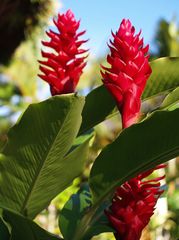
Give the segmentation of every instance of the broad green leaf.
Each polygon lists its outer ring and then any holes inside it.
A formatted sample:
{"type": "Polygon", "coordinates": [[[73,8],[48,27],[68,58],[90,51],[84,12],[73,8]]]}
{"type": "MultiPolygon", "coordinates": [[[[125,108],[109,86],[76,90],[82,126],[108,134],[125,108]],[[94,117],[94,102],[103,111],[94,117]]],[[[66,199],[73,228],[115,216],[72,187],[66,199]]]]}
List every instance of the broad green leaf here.
{"type": "Polygon", "coordinates": [[[178,86],[179,86],[179,57],[164,57],[155,60],[151,62],[152,72],[151,76],[147,82],[147,84],[145,88],[145,90],[142,97],[144,99],[162,92],[169,90],[178,86]]]}
{"type": "Polygon", "coordinates": [[[114,142],[106,147],[97,158],[92,168],[89,182],[93,195],[94,201],[104,198],[117,186],[141,172],[158,164],[169,160],[179,154],[179,109],[172,111],[158,111],[152,114],[147,119],[124,130],[114,142]]]}
{"type": "Polygon", "coordinates": [[[177,102],[171,105],[164,109],[170,110],[168,111],[172,111],[178,108],[179,108],[179,101],[177,101],[177,102]]]}
{"type": "Polygon", "coordinates": [[[83,119],[82,124],[80,128],[79,134],[81,134],[89,130],[96,125],[105,119],[112,111],[115,107],[116,105],[114,100],[110,93],[108,92],[106,88],[103,85],[98,87],[92,91],[87,95],[84,108],[82,112],[82,117],[83,119]]]}
{"type": "Polygon", "coordinates": [[[33,218],[50,203],[53,198],[67,187],[77,175],[81,173],[85,159],[84,155],[86,151],[86,145],[76,149],[68,155],[66,155],[71,147],[80,125],[81,121],[81,113],[84,102],[83,98],[77,96],[72,94],[53,97],[41,103],[30,105],[16,125],[9,131],[7,144],[4,149],[0,157],[0,206],[5,209],[10,209],[28,217],[33,218]],[[80,153],[79,157],[75,157],[80,153]]]}
{"type": "MultiPolygon", "coordinates": [[[[142,97],[143,100],[157,94],[161,92],[169,91],[169,90],[179,86],[179,57],[169,58],[171,57],[163,57],[165,58],[160,58],[151,62],[152,73],[149,79],[148,79],[146,87],[142,97]]],[[[86,98],[86,102],[82,113],[83,119],[79,134],[83,133],[96,125],[104,120],[108,115],[112,113],[116,105],[114,100],[112,96],[108,92],[103,85],[98,87],[88,94],[86,98]]]]}
{"type": "MultiPolygon", "coordinates": [[[[11,225],[12,230],[11,231],[11,240],[54,240],[58,240],[61,239],[57,236],[51,234],[40,227],[34,222],[28,219],[18,215],[12,212],[6,211],[4,211],[3,216],[4,220],[11,225]]],[[[6,240],[4,239],[2,238],[2,240],[6,240]]]]}
{"type": "Polygon", "coordinates": [[[78,136],[74,141],[72,148],[76,148],[74,147],[81,145],[79,144],[83,144],[86,140],[91,139],[94,134],[93,135],[93,131],[89,131],[88,133],[78,136]]]}
{"type": "MultiPolygon", "coordinates": [[[[92,204],[92,199],[89,187],[86,183],[76,194],[73,194],[60,213],[59,220],[59,226],[65,240],[72,240],[74,236],[77,229],[78,228],[80,228],[80,222],[92,204]]],[[[89,230],[85,234],[85,236],[83,236],[83,240],[88,240],[92,238],[94,236],[104,232],[112,232],[113,230],[107,225],[108,221],[106,216],[104,213],[104,209],[106,208],[106,204],[101,206],[100,207],[96,213],[94,218],[95,220],[89,230]]]]}
{"type": "Polygon", "coordinates": [[[81,240],[85,234],[89,230],[92,225],[93,219],[99,206],[108,199],[111,199],[115,188],[135,176],[139,173],[152,168],[159,164],[167,161],[179,155],[179,109],[172,111],[158,111],[150,115],[147,119],[124,130],[115,141],[104,149],[97,158],[92,168],[89,181],[93,197],[94,205],[82,220],[80,224],[81,228],[78,228],[74,238],[76,240],[81,240]]]}
{"type": "Polygon", "coordinates": [[[175,89],[170,93],[166,96],[160,107],[160,109],[164,109],[169,107],[170,106],[174,105],[179,102],[179,87],[178,87],[175,89]]]}
{"type": "Polygon", "coordinates": [[[73,194],[60,213],[59,222],[60,229],[65,240],[72,240],[77,227],[79,227],[79,223],[86,210],[90,207],[92,203],[91,200],[91,195],[89,191],[86,187],[86,186],[81,189],[80,190],[77,194],[73,194]]]}

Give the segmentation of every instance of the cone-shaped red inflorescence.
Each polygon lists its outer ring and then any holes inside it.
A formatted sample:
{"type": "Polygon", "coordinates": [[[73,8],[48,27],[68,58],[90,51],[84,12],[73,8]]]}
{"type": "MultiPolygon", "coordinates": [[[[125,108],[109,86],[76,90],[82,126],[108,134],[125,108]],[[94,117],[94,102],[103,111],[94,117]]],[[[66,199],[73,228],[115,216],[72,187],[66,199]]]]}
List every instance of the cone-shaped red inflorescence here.
{"type": "MultiPolygon", "coordinates": [[[[112,205],[110,206],[109,210],[105,211],[111,226],[115,229],[116,233],[115,234],[116,239],[123,240],[139,240],[141,236],[142,231],[149,221],[151,216],[152,216],[155,208],[156,203],[159,197],[163,192],[160,188],[160,180],[164,178],[164,176],[162,177],[146,181],[142,179],[148,176],[152,173],[154,169],[137,176],[137,177],[132,179],[116,189],[115,195],[112,201],[112,205]]],[[[156,169],[165,167],[165,165],[161,163],[156,169]]]]}
{"type": "Polygon", "coordinates": [[[53,53],[42,51],[42,56],[48,60],[44,61],[39,61],[41,65],[40,69],[43,74],[37,75],[44,80],[49,83],[52,95],[65,94],[74,92],[77,84],[84,68],[86,64],[84,59],[87,58],[82,55],[87,52],[87,50],[81,49],[80,46],[88,40],[79,40],[79,37],[85,33],[85,31],[80,32],[76,33],[80,25],[80,21],[76,21],[73,13],[69,10],[64,14],[58,14],[57,20],[54,19],[54,24],[56,25],[58,32],[53,32],[55,31],[50,30],[47,34],[50,39],[50,42],[42,41],[43,45],[53,49],[53,53]]]}
{"type": "Polygon", "coordinates": [[[146,82],[149,77],[151,73],[151,69],[148,60],[149,56],[148,51],[149,46],[143,47],[143,39],[140,38],[140,32],[135,35],[135,29],[131,24],[130,20],[123,19],[119,28],[116,34],[112,33],[114,40],[109,42],[112,44],[109,46],[111,53],[107,56],[107,60],[110,65],[109,69],[103,66],[105,72],[101,72],[103,79],[102,79],[104,84],[112,95],[113,95],[117,103],[118,108],[121,113],[122,117],[123,129],[129,126],[135,122],[138,116],[140,109],[141,102],[140,99],[145,86],[146,82]]]}

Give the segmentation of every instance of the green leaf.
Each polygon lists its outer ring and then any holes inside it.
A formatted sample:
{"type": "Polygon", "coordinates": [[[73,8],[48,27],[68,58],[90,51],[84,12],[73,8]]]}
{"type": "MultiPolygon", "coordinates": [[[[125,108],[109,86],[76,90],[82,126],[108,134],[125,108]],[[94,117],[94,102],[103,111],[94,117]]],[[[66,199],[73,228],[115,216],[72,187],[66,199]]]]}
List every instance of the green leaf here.
{"type": "Polygon", "coordinates": [[[76,148],[75,147],[80,145],[81,144],[82,144],[87,140],[92,138],[94,134],[94,133],[92,130],[91,132],[78,136],[74,141],[72,148],[76,148]]]}
{"type": "Polygon", "coordinates": [[[34,222],[28,219],[11,212],[7,211],[4,211],[3,216],[4,220],[10,224],[12,229],[11,232],[11,240],[25,240],[23,239],[30,240],[59,240],[60,238],[51,234],[40,227],[34,222]]]}
{"type": "Polygon", "coordinates": [[[152,72],[152,73],[146,85],[145,90],[142,97],[144,99],[162,92],[169,90],[178,86],[179,86],[179,57],[164,57],[155,60],[151,62],[152,72]]]}
{"type": "Polygon", "coordinates": [[[116,187],[140,173],[152,168],[159,164],[167,161],[179,155],[179,109],[172,111],[158,111],[150,115],[147,119],[140,123],[132,126],[122,131],[118,138],[104,149],[97,158],[92,168],[89,181],[93,197],[94,204],[90,210],[82,220],[80,224],[81,228],[77,229],[74,239],[77,240],[81,240],[91,226],[98,207],[106,200],[110,200],[116,187]]]}
{"type": "MultiPolygon", "coordinates": [[[[77,194],[73,194],[70,199],[69,199],[60,213],[59,220],[59,226],[65,240],[69,240],[73,239],[74,236],[77,229],[78,228],[80,228],[80,222],[81,220],[89,209],[92,204],[92,199],[89,187],[86,183],[78,192],[77,194]]],[[[106,204],[101,206],[100,206],[94,217],[95,220],[90,228],[85,234],[85,236],[83,236],[83,240],[88,240],[92,238],[94,236],[104,232],[112,232],[113,230],[107,225],[108,221],[106,216],[104,213],[104,209],[106,208],[106,204]]]]}
{"type": "Polygon", "coordinates": [[[175,89],[170,93],[166,96],[160,107],[160,109],[165,109],[169,107],[170,106],[176,105],[179,101],[179,87],[178,87],[175,89]]]}
{"type": "Polygon", "coordinates": [[[1,218],[0,219],[0,239],[3,240],[9,240],[10,236],[8,229],[1,218]]]}
{"type": "Polygon", "coordinates": [[[69,95],[53,97],[41,103],[30,105],[16,125],[10,130],[8,136],[9,138],[4,150],[0,157],[0,206],[5,209],[10,209],[28,217],[33,218],[42,210],[46,207],[55,196],[66,188],[76,176],[80,174],[83,168],[83,164],[85,160],[84,155],[86,151],[86,145],[76,149],[68,155],[66,155],[71,147],[80,125],[81,121],[81,113],[84,102],[83,98],[77,96],[70,93],[69,95]],[[77,158],[77,152],[81,154],[77,158]]]}
{"type": "Polygon", "coordinates": [[[118,185],[120,185],[127,180],[135,176],[139,173],[151,168],[161,163],[169,160],[179,154],[179,109],[172,111],[158,111],[154,113],[141,123],[134,125],[122,131],[119,137],[111,144],[106,147],[97,158],[92,168],[89,182],[95,202],[108,196],[118,185]]]}
{"type": "MultiPolygon", "coordinates": [[[[146,87],[142,97],[143,100],[157,94],[161,92],[168,91],[173,88],[179,85],[179,57],[169,58],[171,57],[163,57],[165,58],[160,58],[151,62],[152,73],[149,79],[148,79],[146,87]]],[[[86,102],[82,114],[83,119],[79,134],[81,134],[93,127],[104,120],[108,115],[112,113],[116,105],[114,100],[112,96],[108,92],[103,84],[102,86],[98,87],[89,93],[86,98],[86,102]],[[91,118],[91,113],[93,114],[91,118]]],[[[115,111],[117,112],[117,108],[115,111]]]]}
{"type": "Polygon", "coordinates": [[[79,223],[86,210],[90,207],[92,203],[91,200],[91,195],[87,186],[86,184],[77,194],[73,194],[60,213],[59,222],[60,229],[65,240],[72,240],[77,227],[79,227],[79,223]]]}
{"type": "Polygon", "coordinates": [[[98,87],[92,91],[87,95],[84,108],[82,112],[82,120],[83,118],[82,124],[80,128],[79,135],[89,130],[99,123],[101,122],[112,112],[116,105],[114,100],[110,93],[108,92],[106,88],[103,85],[98,87]]]}

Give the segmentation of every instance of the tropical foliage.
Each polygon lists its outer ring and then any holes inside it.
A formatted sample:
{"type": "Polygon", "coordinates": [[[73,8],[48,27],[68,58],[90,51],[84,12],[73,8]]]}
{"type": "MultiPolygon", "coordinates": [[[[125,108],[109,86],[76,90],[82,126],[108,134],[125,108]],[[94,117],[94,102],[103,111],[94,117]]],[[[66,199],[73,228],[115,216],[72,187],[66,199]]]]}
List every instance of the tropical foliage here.
{"type": "MultiPolygon", "coordinates": [[[[23,239],[36,240],[53,240],[57,239],[72,240],[88,240],[104,232],[115,232],[109,222],[104,210],[109,208],[116,188],[138,175],[172,159],[179,155],[179,63],[179,57],[161,57],[150,62],[152,73],[148,80],[142,96],[142,109],[140,121],[122,130],[119,126],[116,132],[108,142],[99,147],[93,157],[91,157],[98,134],[97,130],[100,124],[112,121],[119,115],[116,106],[116,102],[107,90],[104,85],[98,86],[85,96],[75,93],[67,93],[51,97],[41,102],[30,104],[7,133],[1,135],[0,174],[0,239],[5,240],[19,240],[23,239]],[[79,183],[77,188],[71,190],[73,194],[65,203],[58,213],[59,227],[58,234],[53,234],[45,230],[37,224],[36,216],[49,206],[50,202],[70,186],[78,177],[79,183]],[[78,187],[79,191],[75,192],[78,187]]],[[[9,117],[12,117],[14,113],[24,108],[23,96],[28,96],[31,91],[24,93],[18,84],[8,84],[2,81],[0,94],[1,100],[1,106],[8,102],[9,117]],[[14,104],[13,95],[18,96],[18,101],[14,104]]],[[[172,196],[169,203],[172,208],[178,209],[178,204],[172,205],[172,196]]],[[[84,66],[80,69],[78,61],[76,73],[81,73],[84,66]]],[[[12,125],[13,118],[7,126],[12,125]]],[[[50,81],[55,79],[48,76],[50,81]]],[[[116,124],[120,124],[120,119],[116,124]]],[[[167,181],[171,181],[172,177],[167,181]]]]}

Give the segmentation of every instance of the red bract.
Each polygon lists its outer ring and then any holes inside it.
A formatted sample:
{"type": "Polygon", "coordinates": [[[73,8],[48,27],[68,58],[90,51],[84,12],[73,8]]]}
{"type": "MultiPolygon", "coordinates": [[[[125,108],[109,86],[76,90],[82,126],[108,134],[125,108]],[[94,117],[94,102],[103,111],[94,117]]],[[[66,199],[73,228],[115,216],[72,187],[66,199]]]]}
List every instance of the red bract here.
{"type": "Polygon", "coordinates": [[[140,32],[135,35],[135,29],[129,20],[123,19],[119,28],[116,34],[112,33],[114,40],[109,42],[112,44],[109,46],[111,53],[107,56],[107,60],[110,65],[110,68],[102,67],[106,71],[101,73],[103,78],[103,82],[109,91],[114,97],[117,103],[118,108],[121,113],[122,117],[123,129],[129,126],[135,122],[138,116],[140,109],[141,102],[140,99],[145,86],[146,82],[149,77],[151,73],[151,69],[148,60],[149,57],[148,52],[149,46],[143,47],[143,39],[140,38],[140,32]]]}
{"type": "MultiPolygon", "coordinates": [[[[141,236],[142,231],[149,221],[151,216],[152,216],[155,208],[156,203],[159,197],[163,192],[160,188],[160,180],[164,178],[164,176],[162,177],[146,181],[142,179],[152,174],[153,170],[138,175],[138,176],[125,183],[121,186],[116,189],[115,195],[113,199],[112,204],[106,214],[111,225],[116,231],[115,235],[116,239],[123,240],[139,240],[141,236]]],[[[161,163],[156,169],[165,167],[165,165],[161,163]]]]}
{"type": "Polygon", "coordinates": [[[56,26],[58,31],[57,33],[51,30],[47,34],[50,39],[50,42],[42,41],[43,45],[53,49],[53,53],[42,51],[42,56],[48,60],[46,61],[39,61],[41,64],[40,69],[43,74],[37,75],[44,80],[49,83],[52,95],[70,93],[74,92],[77,84],[84,68],[86,64],[84,60],[87,58],[83,56],[83,52],[84,53],[88,51],[80,48],[82,44],[86,42],[86,40],[79,40],[79,37],[85,33],[84,31],[77,33],[77,31],[80,25],[80,21],[76,21],[73,13],[69,10],[64,14],[58,14],[58,19],[53,21],[56,26]]]}

